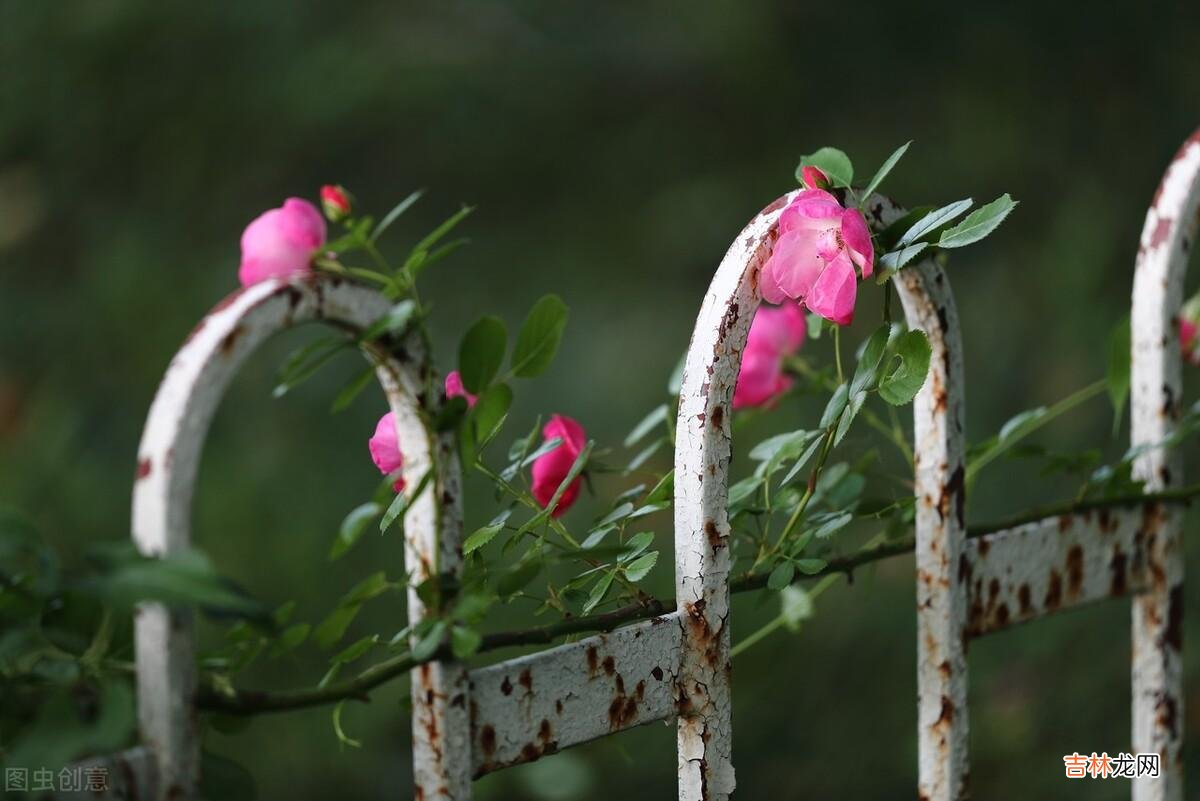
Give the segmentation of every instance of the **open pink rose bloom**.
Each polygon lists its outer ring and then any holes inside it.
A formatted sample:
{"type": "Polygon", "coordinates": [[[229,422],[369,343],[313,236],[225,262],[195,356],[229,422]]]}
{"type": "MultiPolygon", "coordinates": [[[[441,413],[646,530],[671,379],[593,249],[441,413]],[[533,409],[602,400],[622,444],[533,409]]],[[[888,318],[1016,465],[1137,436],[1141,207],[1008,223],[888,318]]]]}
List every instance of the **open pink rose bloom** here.
{"type": "Polygon", "coordinates": [[[448,398],[461,397],[465,398],[469,407],[474,407],[477,400],[477,396],[467,392],[463,383],[460,372],[456,370],[451,372],[446,376],[445,383],[445,391],[448,398]]]}
{"type": "Polygon", "coordinates": [[[872,275],[874,254],[869,229],[860,210],[844,208],[832,193],[815,187],[820,181],[820,172],[814,169],[805,173],[806,187],[781,213],[778,223],[778,237],[771,255],[761,270],[761,288],[764,299],[775,304],[790,298],[801,302],[811,311],[839,325],[848,325],[853,321],[858,277],[854,266],[860,268],[862,279],[872,275]]]}
{"type": "MultiPolygon", "coordinates": [[[[370,453],[373,461],[382,474],[391,476],[398,473],[403,465],[403,458],[398,443],[394,413],[388,412],[379,419],[374,435],[368,441],[370,453]]],[[[397,475],[393,485],[394,489],[398,492],[404,491],[405,483],[403,479],[397,475]]]]}
{"type": "MultiPolygon", "coordinates": [[[[555,492],[586,445],[586,433],[579,423],[568,417],[555,414],[543,428],[544,442],[561,437],[562,443],[552,450],[538,457],[532,465],[532,494],[544,508],[548,506],[555,492]]],[[[564,513],[578,498],[582,477],[576,477],[563,493],[552,515],[557,517],[564,513]]]]}
{"type": "Polygon", "coordinates": [[[317,208],[307,201],[296,198],[288,198],[282,207],[265,212],[250,223],[244,231],[241,240],[241,261],[238,278],[244,287],[272,278],[285,278],[309,273],[314,251],[326,242],[326,223],[317,208]]]}
{"type": "Polygon", "coordinates": [[[783,361],[803,345],[806,334],[805,316],[798,304],[789,301],[778,307],[762,306],[758,310],[751,326],[743,355],[741,368],[733,399],[733,409],[770,405],[791,387],[792,380],[783,373],[783,361]]]}

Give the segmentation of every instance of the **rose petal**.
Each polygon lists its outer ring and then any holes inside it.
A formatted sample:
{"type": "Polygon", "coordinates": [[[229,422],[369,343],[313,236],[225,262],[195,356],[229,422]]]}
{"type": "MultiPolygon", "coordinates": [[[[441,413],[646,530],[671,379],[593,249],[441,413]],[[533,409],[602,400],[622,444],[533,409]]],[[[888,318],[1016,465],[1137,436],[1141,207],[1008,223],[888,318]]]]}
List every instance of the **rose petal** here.
{"type": "Polygon", "coordinates": [[[779,231],[786,232],[797,228],[812,227],[827,227],[840,218],[843,210],[842,206],[832,194],[823,190],[811,189],[800,192],[781,214],[779,220],[779,231]]]}
{"type": "Polygon", "coordinates": [[[864,278],[870,277],[873,270],[873,260],[874,252],[869,228],[861,212],[856,209],[846,209],[841,218],[841,233],[844,244],[849,251],[854,264],[859,266],[864,278]]]}
{"type": "Polygon", "coordinates": [[[771,267],[773,279],[784,296],[799,300],[805,297],[824,269],[826,262],[820,258],[818,251],[818,242],[823,233],[819,230],[811,229],[798,229],[783,234],[777,241],[769,261],[774,263],[771,267]]]}
{"type": "MultiPolygon", "coordinates": [[[[380,418],[373,436],[369,439],[368,446],[373,461],[382,474],[389,475],[395,473],[403,467],[403,457],[399,448],[394,413],[388,412],[380,418]]],[[[396,491],[402,491],[405,485],[403,478],[397,478],[393,485],[396,491]]]]}
{"type": "Polygon", "coordinates": [[[811,311],[839,325],[847,325],[852,322],[856,298],[857,279],[850,257],[844,252],[836,259],[830,263],[813,286],[811,291],[805,299],[805,304],[811,311]]]}

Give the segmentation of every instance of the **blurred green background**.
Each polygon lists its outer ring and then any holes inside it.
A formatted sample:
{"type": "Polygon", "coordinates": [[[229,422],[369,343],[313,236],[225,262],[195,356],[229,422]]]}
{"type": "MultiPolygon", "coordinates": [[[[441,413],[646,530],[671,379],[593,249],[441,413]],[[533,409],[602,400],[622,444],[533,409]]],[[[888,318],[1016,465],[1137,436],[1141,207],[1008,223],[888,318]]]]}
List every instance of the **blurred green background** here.
{"type": "MultiPolygon", "coordinates": [[[[237,283],[238,238],[246,221],[291,194],[313,198],[321,182],[341,182],[378,213],[418,186],[428,195],[386,238],[394,254],[464,202],[479,206],[464,228],[474,242],[427,275],[423,295],[433,300],[442,365],[450,365],[459,333],[481,313],[499,313],[513,329],[537,295],[556,290],[571,305],[571,325],[554,369],[519,388],[511,432],[524,431],[541,411],[576,416],[600,442],[614,445],[663,394],[714,267],[747,218],[790,186],[797,157],[827,143],[843,147],[867,175],[901,142],[916,140],[886,188],[908,205],[1011,193],[1022,205],[992,239],[956,255],[951,266],[967,349],[969,437],[981,440],[1019,410],[1055,400],[1103,375],[1108,332],[1127,311],[1133,261],[1144,211],[1170,155],[1200,121],[1200,26],[1195,3],[1082,4],[842,3],[190,3],[0,0],[0,500],[28,509],[64,553],[128,535],[129,496],[141,423],[168,360],[194,322],[237,283]]],[[[777,635],[738,659],[735,675],[735,752],[740,798],[893,798],[915,794],[915,637],[911,559],[897,559],[826,595],[801,635],[777,635]]],[[[331,566],[324,556],[344,512],[367,498],[378,479],[364,447],[384,403],[374,391],[341,416],[326,414],[332,392],[357,365],[349,361],[279,402],[269,398],[275,366],[305,334],[291,334],[256,356],[233,386],[208,443],[195,510],[197,539],[224,570],[273,603],[298,599],[297,620],[318,620],[356,579],[372,569],[402,570],[399,540],[374,538],[331,566]]],[[[972,645],[972,797],[1127,798],[1124,782],[1065,782],[1061,754],[1129,748],[1128,603],[1112,601],[972,645]]],[[[346,711],[343,723],[364,747],[339,754],[326,709],[258,719],[240,735],[215,735],[207,745],[249,767],[264,798],[406,798],[410,789],[409,736],[401,681],[346,711]]],[[[479,799],[658,799],[674,793],[674,733],[658,724],[478,782],[479,799]]],[[[1067,492],[1018,460],[990,468],[970,502],[973,522],[1001,517],[1067,492]]],[[[1110,410],[1098,399],[1059,423],[1038,442],[1077,449],[1110,443],[1110,410]]],[[[256,674],[258,686],[311,684],[323,673],[324,656],[308,647],[294,660],[256,674]]],[[[1187,733],[1200,733],[1195,617],[1189,616],[1187,733]]],[[[773,599],[739,598],[733,623],[735,641],[775,612],[773,599]]],[[[362,631],[400,629],[402,602],[383,599],[364,614],[362,631]]],[[[793,399],[777,410],[793,428],[815,420],[813,403],[793,399]]],[[[467,522],[489,519],[488,497],[475,491],[467,522]]],[[[670,559],[661,560],[653,585],[670,592],[670,559]]]]}

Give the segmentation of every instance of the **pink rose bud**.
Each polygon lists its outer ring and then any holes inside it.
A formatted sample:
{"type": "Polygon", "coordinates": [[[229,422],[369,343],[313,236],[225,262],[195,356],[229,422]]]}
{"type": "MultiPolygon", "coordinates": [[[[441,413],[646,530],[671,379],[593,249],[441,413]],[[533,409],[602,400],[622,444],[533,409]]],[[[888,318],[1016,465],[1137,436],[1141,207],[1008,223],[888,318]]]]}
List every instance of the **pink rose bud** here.
{"type": "Polygon", "coordinates": [[[374,435],[370,438],[368,444],[372,459],[380,472],[390,477],[395,476],[393,487],[398,492],[403,491],[405,484],[404,479],[398,475],[403,465],[403,457],[400,451],[397,436],[394,413],[388,412],[382,416],[378,422],[374,435]]]}
{"type": "Polygon", "coordinates": [[[823,171],[816,167],[810,165],[802,168],[801,173],[803,185],[808,189],[825,189],[829,188],[830,184],[829,178],[823,171]]]}
{"type": "Polygon", "coordinates": [[[1179,319],[1179,333],[1182,355],[1192,366],[1200,366],[1200,312],[1200,292],[1184,303],[1179,319]]]}
{"type": "MultiPolygon", "coordinates": [[[[548,506],[555,492],[586,445],[586,434],[581,425],[571,418],[555,414],[543,428],[544,441],[561,438],[561,444],[536,459],[532,467],[532,494],[544,508],[548,506]]],[[[552,515],[558,517],[568,510],[579,495],[582,476],[577,476],[563,493],[552,515]]]]}
{"type": "Polygon", "coordinates": [[[238,278],[244,287],[272,278],[286,278],[307,274],[311,269],[311,263],[314,253],[326,240],[326,223],[314,205],[307,201],[289,197],[281,207],[264,212],[247,226],[241,238],[241,261],[238,278]]]}
{"type": "Polygon", "coordinates": [[[320,199],[325,215],[332,222],[339,222],[351,214],[353,203],[353,198],[341,185],[323,185],[320,190],[320,199]]]}
{"type": "Polygon", "coordinates": [[[805,341],[806,325],[804,313],[796,303],[788,302],[779,307],[762,306],[758,310],[751,326],[733,399],[733,409],[771,405],[791,387],[792,380],[782,372],[784,359],[798,351],[805,341]]]}
{"type": "Polygon", "coordinates": [[[473,407],[477,400],[477,396],[467,392],[464,385],[459,371],[455,370],[447,375],[445,381],[445,390],[448,398],[461,397],[465,398],[469,407],[473,407]]]}
{"type": "Polygon", "coordinates": [[[789,298],[802,302],[809,310],[839,325],[848,325],[853,321],[858,277],[855,266],[859,268],[864,279],[872,274],[874,253],[869,230],[861,211],[843,208],[832,194],[820,189],[806,189],[781,213],[778,223],[779,235],[771,255],[761,269],[761,289],[764,300],[778,304],[789,298]]]}

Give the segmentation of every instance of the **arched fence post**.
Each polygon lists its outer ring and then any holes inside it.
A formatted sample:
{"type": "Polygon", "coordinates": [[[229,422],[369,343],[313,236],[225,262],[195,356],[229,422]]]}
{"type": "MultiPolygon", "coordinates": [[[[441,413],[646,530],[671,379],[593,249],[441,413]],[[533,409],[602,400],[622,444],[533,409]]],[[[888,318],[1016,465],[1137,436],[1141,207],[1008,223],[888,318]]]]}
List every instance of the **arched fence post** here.
{"type": "MultiPolygon", "coordinates": [[[[358,334],[385,316],[391,304],[375,291],[336,279],[316,277],[289,283],[273,279],[236,292],[211,311],[194,330],[171,363],[150,410],[139,451],[133,503],[133,537],[142,554],[164,558],[185,552],[191,546],[191,502],[202,448],[212,418],[236,369],[267,337],[296,324],[319,320],[358,334]]],[[[406,458],[403,474],[413,492],[428,469],[434,468],[433,478],[410,505],[405,518],[407,566],[418,581],[437,571],[454,575],[461,565],[461,516],[457,458],[450,434],[432,439],[419,417],[419,399],[424,395],[429,377],[422,372],[421,343],[410,337],[402,360],[380,352],[377,372],[397,422],[398,440],[406,458]]],[[[142,740],[154,759],[158,799],[194,798],[199,781],[199,739],[195,708],[194,639],[190,615],[152,603],[138,609],[136,629],[139,722],[142,740]]],[[[463,797],[469,786],[469,740],[464,668],[452,663],[425,665],[413,681],[415,774],[428,799],[463,797]]],[[[424,613],[420,600],[410,593],[410,614],[417,622],[424,613]]]]}

